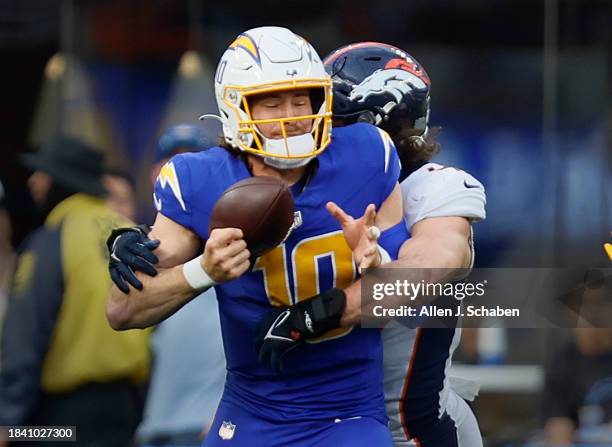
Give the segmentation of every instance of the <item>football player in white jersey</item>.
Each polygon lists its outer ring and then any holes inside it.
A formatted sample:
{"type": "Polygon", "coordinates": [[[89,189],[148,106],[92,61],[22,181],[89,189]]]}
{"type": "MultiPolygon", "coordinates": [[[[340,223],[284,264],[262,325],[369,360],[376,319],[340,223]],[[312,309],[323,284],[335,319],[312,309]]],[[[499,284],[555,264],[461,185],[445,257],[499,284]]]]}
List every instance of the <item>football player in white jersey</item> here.
{"type": "MultiPolygon", "coordinates": [[[[363,42],[342,47],[331,53],[324,61],[334,83],[334,119],[346,124],[357,121],[370,122],[387,131],[396,144],[402,165],[401,185],[405,220],[411,235],[399,254],[408,253],[402,260],[402,266],[421,267],[472,268],[474,258],[471,223],[484,219],[486,198],[483,185],[466,171],[429,162],[439,149],[428,126],[430,94],[430,79],[422,66],[407,53],[393,46],[374,42],[363,42]]],[[[452,387],[448,373],[453,353],[460,340],[461,328],[440,329],[424,328],[412,329],[393,322],[383,330],[385,378],[385,398],[395,446],[482,447],[482,440],[476,418],[466,402],[452,387]]],[[[331,210],[336,217],[349,225],[355,221],[334,205],[331,210]]]]}

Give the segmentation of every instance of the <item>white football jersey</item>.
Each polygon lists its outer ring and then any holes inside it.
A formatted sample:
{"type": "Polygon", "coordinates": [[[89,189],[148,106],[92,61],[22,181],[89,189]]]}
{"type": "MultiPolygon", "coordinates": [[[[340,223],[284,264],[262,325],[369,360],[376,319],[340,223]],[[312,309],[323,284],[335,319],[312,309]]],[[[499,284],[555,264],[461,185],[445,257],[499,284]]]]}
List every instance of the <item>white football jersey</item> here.
{"type": "MultiPolygon", "coordinates": [[[[462,398],[473,399],[475,394],[458,396],[451,386],[452,379],[447,375],[454,351],[459,344],[461,328],[449,329],[445,335],[437,329],[412,329],[392,321],[382,332],[384,351],[384,384],[386,405],[395,447],[417,445],[409,439],[411,430],[418,430],[418,427],[409,427],[408,419],[416,418],[426,424],[426,416],[420,417],[413,413],[418,409],[404,408],[414,402],[429,402],[436,407],[438,418],[447,422],[445,427],[441,421],[439,428],[429,427],[434,430],[445,430],[448,424],[454,425],[457,435],[457,445],[475,447],[482,446],[478,425],[469,407],[462,398]],[[414,397],[403,401],[409,391],[414,397]]],[[[409,175],[401,184],[405,220],[409,230],[416,223],[428,218],[457,216],[468,218],[472,223],[486,218],[485,206],[486,200],[484,186],[466,171],[433,163],[428,163],[409,175]]],[[[474,256],[472,245],[472,264],[474,256]]]]}
{"type": "Polygon", "coordinates": [[[484,186],[470,174],[462,170],[453,167],[445,166],[434,163],[427,163],[407,177],[401,184],[405,220],[409,229],[416,223],[426,218],[455,216],[466,217],[473,222],[486,219],[485,209],[486,201],[484,186]]]}

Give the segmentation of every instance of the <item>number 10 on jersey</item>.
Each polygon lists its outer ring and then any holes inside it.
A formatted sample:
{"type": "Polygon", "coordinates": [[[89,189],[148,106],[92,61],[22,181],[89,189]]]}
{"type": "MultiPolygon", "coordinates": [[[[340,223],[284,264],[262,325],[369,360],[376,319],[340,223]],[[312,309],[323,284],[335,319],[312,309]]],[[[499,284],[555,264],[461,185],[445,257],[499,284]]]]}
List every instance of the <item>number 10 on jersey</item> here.
{"type": "MultiPolygon", "coordinates": [[[[302,240],[292,249],[288,257],[285,244],[277,245],[273,250],[258,258],[252,271],[262,271],[264,279],[264,285],[267,296],[271,304],[275,306],[287,306],[320,293],[319,261],[329,256],[333,273],[333,287],[346,288],[354,281],[356,274],[356,268],[350,248],[347,244],[341,231],[337,231],[302,240]],[[293,285],[294,293],[290,292],[289,272],[293,272],[293,285]],[[287,263],[291,262],[291,269],[287,263]]],[[[346,335],[351,329],[342,328],[330,332],[317,340],[321,341],[346,335]]]]}

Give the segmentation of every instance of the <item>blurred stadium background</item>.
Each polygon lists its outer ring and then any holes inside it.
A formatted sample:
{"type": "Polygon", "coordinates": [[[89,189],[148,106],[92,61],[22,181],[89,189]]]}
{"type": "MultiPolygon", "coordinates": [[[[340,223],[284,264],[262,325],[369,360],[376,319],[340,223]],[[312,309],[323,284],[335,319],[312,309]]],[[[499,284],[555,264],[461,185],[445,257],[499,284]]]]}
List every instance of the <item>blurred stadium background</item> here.
{"type": "MultiPolygon", "coordinates": [[[[27,172],[17,163],[18,155],[61,131],[81,138],[104,150],[108,163],[129,173],[137,188],[139,221],[151,218],[148,172],[159,133],[171,124],[196,122],[199,114],[216,112],[211,79],[219,56],[235,35],[245,29],[266,24],[287,26],[311,41],[322,57],[334,48],[353,41],[372,40],[391,43],[407,50],[424,65],[432,80],[432,125],[442,125],[442,151],[436,161],[465,168],[482,181],[488,190],[487,221],[475,227],[478,267],[597,265],[609,263],[601,247],[612,231],[612,2],[608,0],[431,0],[352,2],[312,0],[308,2],[177,1],[28,0],[0,2],[0,80],[1,99],[0,177],[6,189],[6,204],[13,226],[12,246],[17,246],[39,222],[26,187],[27,172]]],[[[502,328],[486,334],[468,334],[458,360],[462,374],[482,381],[481,395],[474,404],[488,445],[524,445],[542,426],[544,372],[554,353],[571,337],[571,330],[506,330],[502,328]],[[496,355],[492,365],[486,365],[482,353],[485,343],[496,355]]],[[[214,122],[203,123],[213,140],[220,130],[214,122]]]]}

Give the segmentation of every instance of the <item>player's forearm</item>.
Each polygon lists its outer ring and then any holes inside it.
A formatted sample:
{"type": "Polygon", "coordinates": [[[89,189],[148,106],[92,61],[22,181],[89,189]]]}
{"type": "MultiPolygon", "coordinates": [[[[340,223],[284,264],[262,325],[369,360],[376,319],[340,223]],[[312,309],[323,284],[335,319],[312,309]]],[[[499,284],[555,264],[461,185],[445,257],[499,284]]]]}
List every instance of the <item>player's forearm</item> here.
{"type": "Polygon", "coordinates": [[[460,270],[469,267],[471,258],[471,249],[469,239],[461,235],[452,235],[442,238],[418,238],[410,239],[404,243],[400,249],[397,260],[382,267],[409,269],[408,275],[412,271],[418,272],[420,279],[426,280],[436,280],[447,275],[441,272],[437,272],[437,270],[444,270],[455,274],[460,270]]]}
{"type": "Polygon", "coordinates": [[[112,328],[116,330],[122,330],[138,328],[145,328],[159,323],[174,313],[198,294],[187,282],[183,273],[182,265],[167,269],[160,269],[157,276],[151,277],[138,273],[139,278],[143,284],[143,290],[131,289],[129,294],[124,294],[114,284],[111,289],[106,311],[108,320],[112,328]]]}
{"type": "MultiPolygon", "coordinates": [[[[429,239],[409,239],[401,247],[398,259],[379,268],[386,268],[401,269],[402,279],[414,283],[418,283],[422,281],[426,283],[446,283],[457,277],[458,273],[463,269],[469,267],[471,250],[468,242],[464,239],[455,238],[451,239],[428,240],[429,239]]],[[[347,303],[341,322],[342,326],[349,326],[359,324],[363,313],[372,315],[371,308],[376,305],[380,305],[380,301],[376,301],[370,296],[362,296],[361,279],[345,289],[347,303]]],[[[405,296],[389,297],[385,301],[391,306],[410,305],[415,307],[429,302],[435,298],[430,295],[405,296]]]]}

